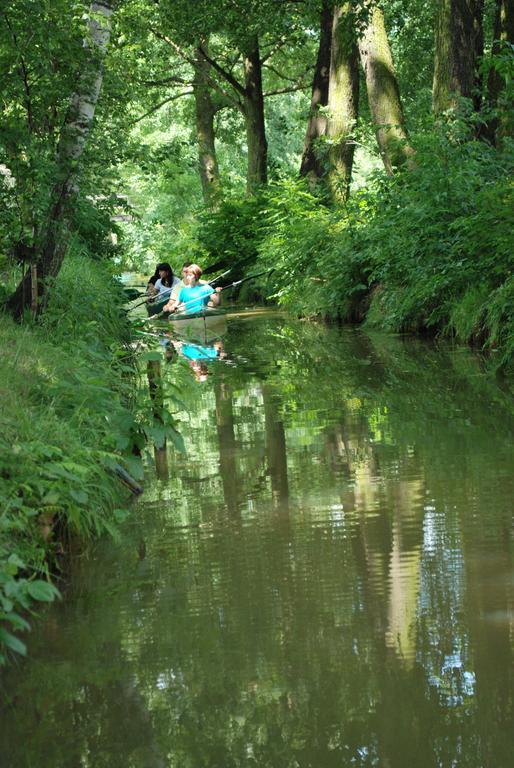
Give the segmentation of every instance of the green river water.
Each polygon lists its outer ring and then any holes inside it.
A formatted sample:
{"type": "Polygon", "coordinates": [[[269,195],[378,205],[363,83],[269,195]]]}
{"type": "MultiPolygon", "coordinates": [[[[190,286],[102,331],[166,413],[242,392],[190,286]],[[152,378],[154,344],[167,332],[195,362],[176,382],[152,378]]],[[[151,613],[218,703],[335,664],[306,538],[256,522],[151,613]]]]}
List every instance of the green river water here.
{"type": "Polygon", "coordinates": [[[479,359],[467,350],[421,341],[301,323],[272,313],[220,321],[207,341],[223,335],[222,356],[206,365],[164,352],[161,366],[165,396],[179,396],[185,405],[177,415],[188,453],[148,451],[145,490],[123,527],[120,542],[105,541],[75,560],[64,598],[36,622],[29,644],[29,659],[3,676],[0,715],[0,765],[4,768],[330,768],[377,766],[388,768],[506,768],[514,764],[514,576],[512,401],[506,386],[485,376],[479,359]]]}

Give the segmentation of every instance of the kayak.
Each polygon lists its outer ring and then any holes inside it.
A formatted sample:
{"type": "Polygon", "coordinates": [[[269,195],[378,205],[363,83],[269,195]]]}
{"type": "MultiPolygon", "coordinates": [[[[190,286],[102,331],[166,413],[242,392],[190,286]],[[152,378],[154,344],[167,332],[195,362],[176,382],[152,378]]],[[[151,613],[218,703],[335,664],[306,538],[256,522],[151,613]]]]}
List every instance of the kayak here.
{"type": "MultiPolygon", "coordinates": [[[[201,318],[216,315],[225,314],[226,310],[222,308],[209,308],[199,312],[179,313],[175,313],[171,314],[167,312],[162,314],[162,318],[174,322],[181,322],[195,318],[201,318]]],[[[151,317],[160,313],[168,301],[168,298],[163,298],[155,301],[146,303],[147,314],[151,317]]]]}
{"type": "MultiPolygon", "coordinates": [[[[161,312],[163,308],[169,301],[169,296],[165,296],[162,298],[158,298],[153,301],[149,301],[145,304],[148,315],[150,317],[161,312]]],[[[169,312],[164,315],[168,316],[169,312]]]]}
{"type": "Polygon", "coordinates": [[[145,295],[144,291],[136,287],[123,287],[122,289],[124,294],[127,301],[133,301],[145,295]]]}

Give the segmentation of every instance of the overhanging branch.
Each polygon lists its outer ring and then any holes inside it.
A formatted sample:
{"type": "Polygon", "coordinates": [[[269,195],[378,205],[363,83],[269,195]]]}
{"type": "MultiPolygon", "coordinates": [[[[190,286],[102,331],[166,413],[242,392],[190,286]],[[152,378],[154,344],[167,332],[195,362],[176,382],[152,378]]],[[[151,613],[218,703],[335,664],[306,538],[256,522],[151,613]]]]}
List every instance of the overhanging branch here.
{"type": "Polygon", "coordinates": [[[135,125],[146,117],[152,114],[157,111],[163,106],[170,102],[189,95],[194,94],[192,89],[171,96],[162,101],[158,104],[153,107],[148,111],[131,122],[130,125],[135,125]]]}

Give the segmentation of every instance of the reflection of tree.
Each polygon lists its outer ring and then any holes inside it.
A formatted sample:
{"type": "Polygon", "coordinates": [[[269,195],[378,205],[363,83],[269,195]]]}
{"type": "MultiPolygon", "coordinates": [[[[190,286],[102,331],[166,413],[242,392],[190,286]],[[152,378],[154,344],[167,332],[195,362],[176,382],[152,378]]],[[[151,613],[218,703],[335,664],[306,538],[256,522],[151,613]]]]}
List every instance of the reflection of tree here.
{"type": "Polygon", "coordinates": [[[514,558],[512,533],[511,502],[506,496],[496,512],[496,519],[474,522],[482,537],[465,538],[466,566],[466,596],[470,618],[470,635],[473,663],[473,684],[476,688],[476,716],[479,736],[484,756],[484,764],[495,765],[508,765],[513,753],[514,710],[514,558]],[[493,532],[493,525],[497,530],[498,547],[492,552],[483,545],[493,532]]]}
{"type": "Polygon", "coordinates": [[[159,480],[166,482],[169,478],[169,470],[166,440],[164,440],[164,445],[158,449],[155,445],[154,448],[154,459],[156,471],[156,475],[159,480]]]}
{"type": "Polygon", "coordinates": [[[423,494],[424,486],[421,477],[410,480],[398,481],[391,490],[393,514],[392,546],[389,564],[389,593],[388,626],[385,642],[409,663],[413,663],[415,654],[415,631],[419,590],[421,547],[423,531],[423,494]]]}
{"type": "Polygon", "coordinates": [[[234,431],[234,419],[232,407],[232,392],[229,384],[219,378],[214,381],[214,387],[216,402],[216,421],[219,449],[219,464],[222,481],[225,504],[228,511],[233,515],[237,510],[239,491],[238,469],[236,459],[236,443],[234,431]]]}
{"type": "Polygon", "coordinates": [[[286,442],[283,421],[278,411],[276,399],[268,387],[263,384],[262,391],[265,419],[266,441],[269,471],[271,480],[272,494],[272,503],[274,509],[282,508],[287,509],[288,497],[288,483],[286,442]]]}

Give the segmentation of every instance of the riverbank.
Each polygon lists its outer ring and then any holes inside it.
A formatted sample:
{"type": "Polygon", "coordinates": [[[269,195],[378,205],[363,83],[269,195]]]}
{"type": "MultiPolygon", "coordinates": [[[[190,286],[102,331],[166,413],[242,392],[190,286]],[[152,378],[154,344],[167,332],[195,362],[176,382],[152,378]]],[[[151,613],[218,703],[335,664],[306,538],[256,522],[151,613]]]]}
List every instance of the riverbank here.
{"type": "Polygon", "coordinates": [[[200,253],[208,252],[210,261],[243,272],[274,268],[271,283],[260,289],[290,311],[301,316],[364,323],[365,327],[388,331],[449,337],[492,353],[493,368],[505,370],[512,367],[514,359],[514,281],[512,270],[514,200],[511,173],[514,162],[513,142],[506,142],[501,151],[481,141],[459,142],[458,136],[442,131],[430,137],[417,136],[416,169],[389,177],[380,172],[363,188],[354,190],[345,207],[332,207],[302,181],[288,180],[274,184],[255,198],[227,200],[216,212],[204,215],[198,228],[197,247],[200,253]]]}
{"type": "Polygon", "coordinates": [[[0,341],[2,349],[0,433],[1,488],[0,587],[0,664],[6,660],[10,652],[25,653],[25,646],[18,633],[30,628],[25,618],[37,603],[55,600],[71,540],[83,543],[105,533],[116,534],[116,524],[126,516],[129,493],[113,472],[117,461],[124,463],[123,452],[129,457],[137,432],[133,403],[134,368],[130,357],[128,325],[120,310],[124,300],[122,291],[106,267],[89,259],[71,256],[61,271],[48,308],[40,324],[16,324],[8,317],[0,314],[0,341]]]}

